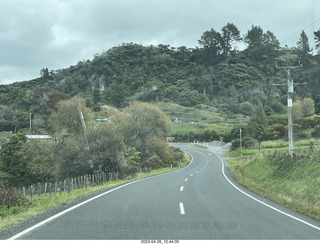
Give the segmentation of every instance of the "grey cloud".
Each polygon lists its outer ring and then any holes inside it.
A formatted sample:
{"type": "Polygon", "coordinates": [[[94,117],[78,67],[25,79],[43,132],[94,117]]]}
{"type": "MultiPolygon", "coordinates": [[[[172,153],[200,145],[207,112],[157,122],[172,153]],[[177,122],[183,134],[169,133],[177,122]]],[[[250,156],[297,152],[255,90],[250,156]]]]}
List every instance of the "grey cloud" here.
{"type": "MultiPolygon", "coordinates": [[[[58,69],[75,64],[79,61],[92,58],[94,54],[126,42],[134,42],[142,44],[168,44],[174,46],[181,46],[194,47],[203,32],[212,28],[219,30],[228,22],[235,24],[243,34],[253,25],[260,25],[263,29],[272,31],[280,41],[283,41],[320,17],[318,1],[312,0],[222,0],[199,0],[195,1],[181,0],[90,0],[1,0],[0,31],[0,83],[8,83],[14,80],[19,81],[38,77],[41,68],[58,69]]],[[[319,21],[306,32],[312,42],[312,31],[320,29],[319,21]]],[[[300,36],[296,36],[288,41],[287,45],[294,45],[300,36]]]]}

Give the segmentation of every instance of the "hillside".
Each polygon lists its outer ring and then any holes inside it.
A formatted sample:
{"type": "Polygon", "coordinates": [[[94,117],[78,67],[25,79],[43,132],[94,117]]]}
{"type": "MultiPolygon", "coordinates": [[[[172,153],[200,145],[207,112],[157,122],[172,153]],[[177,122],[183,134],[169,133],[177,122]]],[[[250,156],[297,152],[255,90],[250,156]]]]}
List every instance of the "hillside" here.
{"type": "MultiPolygon", "coordinates": [[[[9,187],[20,187],[46,181],[59,181],[78,176],[100,172],[118,172],[121,179],[131,176],[145,168],[156,169],[167,167],[177,167],[183,156],[182,152],[170,146],[167,142],[168,137],[174,137],[174,141],[183,142],[222,140],[226,142],[232,141],[232,149],[243,148],[261,148],[261,142],[277,140],[287,140],[288,134],[286,108],[287,100],[286,71],[276,68],[275,61],[278,57],[277,66],[282,67],[283,53],[276,51],[280,46],[279,42],[270,31],[264,31],[258,26],[253,26],[243,37],[228,23],[221,33],[213,30],[203,33],[199,41],[200,47],[193,48],[181,47],[175,48],[168,45],[148,46],[130,43],[120,45],[100,54],[96,54],[92,60],[81,61],[76,65],[60,70],[41,69],[41,76],[32,80],[0,86],[0,183],[9,187]],[[50,141],[28,141],[25,134],[49,134],[55,139],[50,141]],[[241,40],[248,46],[244,51],[238,51],[232,44],[241,40]],[[81,110],[86,124],[86,130],[80,118],[76,103],[80,103],[81,110]],[[109,118],[105,123],[95,120],[109,118]],[[280,83],[286,84],[282,86],[273,86],[280,83]]],[[[290,57],[291,65],[298,66],[300,60],[305,64],[291,73],[295,82],[308,84],[295,87],[293,116],[294,138],[303,138],[312,142],[310,138],[320,137],[320,88],[319,54],[315,55],[300,45],[303,50],[290,57]]],[[[19,205],[21,199],[9,196],[12,206],[19,205]]],[[[5,196],[6,192],[2,190],[0,195],[5,196]]]]}
{"type": "MultiPolygon", "coordinates": [[[[78,64],[61,70],[51,70],[44,68],[40,71],[41,77],[32,80],[0,86],[0,131],[28,131],[31,113],[33,124],[33,133],[48,133],[48,119],[53,112],[57,111],[60,102],[76,96],[85,99],[86,107],[99,114],[104,104],[121,110],[134,101],[157,103],[170,117],[188,118],[193,116],[192,122],[223,124],[241,118],[245,120],[252,115],[254,108],[260,101],[267,116],[286,113],[284,109],[287,102],[287,86],[274,86],[274,84],[286,84],[286,72],[282,69],[276,68],[276,61],[278,67],[283,66],[284,53],[274,50],[280,48],[279,42],[272,32],[262,30],[260,26],[252,26],[250,30],[241,36],[233,24],[228,23],[220,33],[212,29],[203,33],[198,42],[200,47],[191,48],[183,47],[172,47],[168,45],[146,46],[133,43],[123,44],[99,54],[94,55],[92,60],[79,61],[78,64]],[[241,41],[248,46],[244,51],[238,51],[233,45],[235,41],[241,41]],[[175,104],[168,111],[167,104],[175,104]]],[[[291,73],[294,81],[308,84],[295,87],[295,100],[299,101],[305,98],[311,98],[315,105],[315,113],[319,113],[320,101],[319,66],[319,55],[313,55],[310,50],[303,48],[309,38],[302,38],[302,34],[297,43],[303,49],[290,57],[292,65],[296,65],[299,60],[304,63],[300,69],[294,69],[291,73]]]]}
{"type": "MultiPolygon", "coordinates": [[[[42,69],[40,77],[29,81],[19,82],[13,84],[0,86],[0,103],[2,107],[0,111],[0,130],[12,131],[28,128],[29,112],[42,124],[46,124],[47,116],[54,110],[57,103],[61,100],[76,96],[84,98],[87,107],[96,111],[104,104],[118,108],[122,108],[134,101],[175,103],[182,106],[189,107],[203,104],[212,106],[225,114],[242,114],[250,117],[254,106],[261,100],[267,115],[283,112],[283,107],[287,101],[287,91],[286,86],[274,86],[274,84],[286,83],[286,72],[282,69],[276,68],[276,58],[278,67],[285,65],[280,60],[285,57],[284,52],[274,51],[279,47],[279,42],[272,32],[262,30],[260,26],[254,26],[245,34],[241,35],[233,24],[228,23],[220,33],[212,29],[203,33],[199,40],[200,47],[191,48],[183,47],[172,47],[168,45],[148,46],[130,43],[120,45],[100,54],[96,54],[92,60],[79,61],[77,65],[59,70],[42,69]],[[244,51],[238,51],[234,45],[235,41],[241,41],[248,46],[244,51]]],[[[295,87],[295,99],[312,98],[315,103],[316,114],[319,110],[320,99],[319,68],[319,55],[313,55],[310,50],[303,48],[309,38],[300,38],[297,43],[303,50],[290,57],[292,65],[296,65],[299,60],[303,63],[300,69],[294,69],[291,73],[295,82],[307,82],[307,85],[295,87]]]]}

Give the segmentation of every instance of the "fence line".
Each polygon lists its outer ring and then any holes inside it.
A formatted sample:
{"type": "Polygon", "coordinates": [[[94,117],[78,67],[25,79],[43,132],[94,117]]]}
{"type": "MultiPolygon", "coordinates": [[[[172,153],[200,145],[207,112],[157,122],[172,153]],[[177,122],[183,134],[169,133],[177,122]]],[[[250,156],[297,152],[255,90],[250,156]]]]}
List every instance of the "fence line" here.
{"type": "Polygon", "coordinates": [[[78,189],[84,189],[104,184],[105,182],[117,180],[119,177],[119,172],[102,172],[100,173],[92,174],[88,174],[81,176],[67,179],[60,181],[53,182],[47,183],[48,182],[41,183],[39,182],[26,187],[21,187],[21,193],[25,196],[30,196],[31,202],[35,196],[41,197],[40,196],[50,197],[53,195],[62,194],[62,192],[66,193],[70,193],[78,189]]]}
{"type": "MultiPolygon", "coordinates": [[[[56,196],[58,194],[66,193],[70,193],[76,190],[80,189],[84,189],[95,186],[102,185],[107,182],[117,180],[119,179],[119,172],[101,172],[99,173],[91,174],[87,174],[82,176],[70,178],[60,181],[52,182],[48,183],[46,182],[33,184],[29,186],[21,188],[21,193],[25,196],[29,196],[31,201],[33,200],[35,196],[42,196],[51,198],[52,195],[56,196]]],[[[139,168],[137,172],[149,172],[152,170],[147,167],[142,167],[144,168],[139,168]]],[[[132,177],[135,175],[133,174],[130,176],[132,177]]]]}

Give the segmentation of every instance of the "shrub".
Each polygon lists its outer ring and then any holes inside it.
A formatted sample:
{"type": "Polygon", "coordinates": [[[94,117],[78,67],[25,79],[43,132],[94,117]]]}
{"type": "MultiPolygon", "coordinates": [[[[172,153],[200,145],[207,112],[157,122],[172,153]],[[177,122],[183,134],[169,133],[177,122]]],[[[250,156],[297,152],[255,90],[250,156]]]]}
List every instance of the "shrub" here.
{"type": "Polygon", "coordinates": [[[254,106],[249,102],[248,101],[241,103],[239,106],[239,113],[243,114],[244,115],[251,116],[253,112],[254,106]]]}
{"type": "Polygon", "coordinates": [[[254,138],[247,136],[245,137],[243,137],[242,142],[242,146],[245,148],[254,148],[256,143],[256,140],[254,138]]]}
{"type": "Polygon", "coordinates": [[[0,188],[0,217],[5,217],[6,215],[19,212],[23,210],[23,207],[29,205],[30,203],[16,188],[10,187],[6,187],[5,185],[1,185],[0,188]]]}
{"type": "Polygon", "coordinates": [[[282,124],[274,124],[268,127],[270,128],[268,128],[270,135],[271,139],[277,140],[276,139],[282,138],[284,137],[286,133],[286,129],[284,125],[282,124]]]}
{"type": "Polygon", "coordinates": [[[320,137],[320,125],[316,125],[318,126],[315,126],[314,130],[311,134],[312,137],[320,137]]]}

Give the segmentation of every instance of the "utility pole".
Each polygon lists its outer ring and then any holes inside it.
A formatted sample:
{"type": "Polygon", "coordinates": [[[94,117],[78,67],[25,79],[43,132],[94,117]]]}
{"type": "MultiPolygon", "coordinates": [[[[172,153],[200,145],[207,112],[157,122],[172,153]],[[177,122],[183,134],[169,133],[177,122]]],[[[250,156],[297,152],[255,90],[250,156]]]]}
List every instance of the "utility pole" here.
{"type": "Polygon", "coordinates": [[[31,134],[32,126],[32,117],[31,119],[32,113],[29,113],[29,122],[30,128],[30,132],[31,134]]]}
{"type": "MultiPolygon", "coordinates": [[[[278,67],[277,62],[275,67],[284,69],[287,73],[287,84],[275,84],[273,85],[280,86],[287,85],[288,89],[288,97],[287,101],[288,111],[288,130],[289,150],[289,154],[292,158],[293,157],[294,153],[294,149],[293,128],[293,124],[292,113],[293,101],[292,103],[293,91],[294,83],[292,77],[291,79],[291,74],[290,70],[293,69],[299,68],[302,66],[299,61],[300,66],[290,66],[289,63],[290,59],[290,55],[294,52],[299,50],[301,49],[295,48],[288,48],[287,46],[284,48],[276,49],[276,50],[284,52],[286,55],[286,59],[281,59],[286,62],[286,66],[280,67],[278,67]]],[[[305,83],[297,83],[294,85],[303,84],[307,84],[305,83]]]]}
{"type": "Polygon", "coordinates": [[[240,122],[240,149],[242,152],[242,119],[240,122]]]}
{"type": "Polygon", "coordinates": [[[89,144],[88,141],[87,134],[87,130],[83,115],[80,108],[79,100],[76,100],[76,103],[79,114],[81,121],[84,133],[84,134],[87,144],[89,144]]]}

